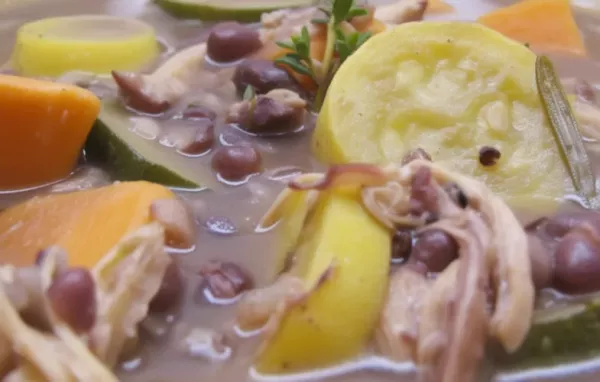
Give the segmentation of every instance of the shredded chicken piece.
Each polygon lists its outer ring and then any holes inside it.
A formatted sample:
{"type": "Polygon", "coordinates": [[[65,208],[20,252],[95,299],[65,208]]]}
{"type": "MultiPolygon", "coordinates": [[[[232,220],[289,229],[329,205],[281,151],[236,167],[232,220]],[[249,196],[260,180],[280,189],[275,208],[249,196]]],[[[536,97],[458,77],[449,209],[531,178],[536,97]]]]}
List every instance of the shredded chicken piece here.
{"type": "Polygon", "coordinates": [[[289,9],[277,10],[270,13],[266,13],[261,16],[261,24],[262,28],[259,31],[261,39],[266,46],[269,43],[275,43],[276,41],[289,39],[293,35],[299,34],[303,26],[307,26],[311,34],[315,28],[310,21],[317,16],[319,10],[315,7],[309,7],[300,9],[289,9]]]}
{"type": "Polygon", "coordinates": [[[307,106],[307,102],[297,93],[291,90],[285,89],[274,89],[269,91],[265,96],[274,100],[282,103],[295,109],[303,109],[307,106]]]}
{"type": "Polygon", "coordinates": [[[390,279],[386,304],[383,309],[380,318],[380,324],[376,334],[376,339],[379,350],[384,354],[398,361],[406,361],[415,359],[419,325],[418,321],[424,300],[431,286],[431,281],[426,278],[424,274],[408,266],[404,266],[393,273],[390,279]]]}
{"type": "Polygon", "coordinates": [[[428,4],[428,0],[399,0],[394,3],[380,6],[377,7],[375,11],[375,17],[381,21],[389,24],[396,25],[401,24],[406,22],[419,21],[423,19],[428,4]]]}
{"type": "Polygon", "coordinates": [[[132,234],[127,236],[100,261],[94,268],[92,272],[97,284],[98,319],[91,333],[96,354],[103,362],[112,367],[116,363],[119,354],[127,339],[137,335],[137,326],[147,314],[149,303],[159,290],[163,276],[172,258],[164,251],[164,228],[157,221],[143,227],[132,234]]]}
{"type": "MultiPolygon", "coordinates": [[[[304,301],[309,292],[304,283],[300,278],[287,274],[283,274],[273,283],[266,287],[253,290],[245,295],[238,306],[237,313],[237,321],[241,328],[246,329],[255,329],[268,326],[273,323],[280,321],[282,315],[292,307],[304,301]]],[[[274,329],[270,327],[266,330],[274,329]]]]}
{"type": "Polygon", "coordinates": [[[274,283],[263,288],[256,289],[246,293],[240,302],[236,316],[236,320],[239,326],[245,330],[251,330],[262,329],[265,340],[264,344],[276,333],[283,318],[293,308],[303,303],[330,278],[335,269],[335,264],[333,263],[325,269],[314,285],[309,286],[299,277],[293,274],[292,270],[281,274],[274,283]]]}

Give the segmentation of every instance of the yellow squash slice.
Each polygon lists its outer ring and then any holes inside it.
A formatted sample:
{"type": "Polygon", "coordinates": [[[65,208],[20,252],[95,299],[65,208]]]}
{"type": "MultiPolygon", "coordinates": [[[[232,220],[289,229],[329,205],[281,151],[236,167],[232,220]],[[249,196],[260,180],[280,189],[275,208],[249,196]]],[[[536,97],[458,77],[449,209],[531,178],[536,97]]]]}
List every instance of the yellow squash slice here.
{"type": "Polygon", "coordinates": [[[405,24],[373,37],[344,63],[331,83],[313,138],[313,149],[318,158],[328,163],[362,162],[375,163],[398,162],[409,151],[418,147],[425,149],[437,162],[483,181],[512,205],[519,204],[534,208],[547,207],[563,196],[570,184],[540,100],[535,81],[535,54],[523,45],[479,24],[456,22],[421,22],[405,24]],[[488,145],[499,150],[502,156],[497,164],[485,167],[479,161],[479,149],[488,145]]]}
{"type": "Polygon", "coordinates": [[[303,230],[296,252],[297,263],[293,272],[305,281],[307,288],[313,289],[320,280],[321,283],[304,303],[294,307],[285,315],[276,333],[270,340],[257,362],[257,370],[264,373],[281,373],[327,366],[350,359],[362,351],[371,337],[386,293],[390,251],[390,236],[388,231],[374,220],[362,207],[357,196],[337,192],[321,198],[303,230]],[[328,277],[323,280],[322,276],[329,267],[328,277]]]}

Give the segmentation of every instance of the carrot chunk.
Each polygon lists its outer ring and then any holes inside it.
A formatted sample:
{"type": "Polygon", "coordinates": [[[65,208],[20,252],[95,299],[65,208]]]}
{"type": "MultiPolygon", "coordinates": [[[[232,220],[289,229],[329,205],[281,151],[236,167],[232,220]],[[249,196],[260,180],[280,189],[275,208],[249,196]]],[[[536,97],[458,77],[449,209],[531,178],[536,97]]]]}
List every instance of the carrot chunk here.
{"type": "Polygon", "coordinates": [[[569,0],[525,0],[513,5],[493,11],[479,18],[479,22],[513,39],[523,43],[528,43],[532,49],[539,51],[550,51],[566,53],[577,55],[586,55],[586,50],[579,30],[574,19],[569,0]]]}
{"type": "Polygon", "coordinates": [[[58,245],[67,251],[70,265],[75,266],[92,267],[125,235],[151,221],[150,208],[154,200],[174,198],[174,193],[161,185],[140,181],[118,183],[100,188],[78,192],[37,197],[3,211],[0,216],[0,263],[9,263],[18,266],[30,265],[34,262],[38,252],[52,245],[58,245]]]}
{"type": "Polygon", "coordinates": [[[100,101],[92,92],[78,87],[46,81],[6,75],[0,75],[0,189],[11,189],[39,185],[60,179],[68,175],[76,164],[83,144],[100,110],[100,101]]]}
{"type": "Polygon", "coordinates": [[[447,3],[442,0],[429,0],[426,12],[429,14],[442,14],[451,13],[455,10],[453,6],[447,3]]]}

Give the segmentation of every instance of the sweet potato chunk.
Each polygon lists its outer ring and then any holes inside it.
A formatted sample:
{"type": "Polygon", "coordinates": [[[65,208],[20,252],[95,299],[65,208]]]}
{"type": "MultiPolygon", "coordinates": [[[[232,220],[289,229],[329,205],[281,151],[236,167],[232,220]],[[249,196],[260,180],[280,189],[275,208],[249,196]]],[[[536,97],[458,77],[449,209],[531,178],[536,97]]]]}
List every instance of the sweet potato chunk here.
{"type": "Polygon", "coordinates": [[[168,189],[160,185],[144,182],[124,182],[96,189],[65,194],[60,194],[34,198],[0,213],[0,262],[23,266],[33,263],[38,252],[52,245],[57,245],[67,250],[70,265],[75,266],[91,267],[117,243],[124,235],[133,231],[150,221],[150,207],[154,200],[173,198],[174,194],[168,189]]]}
{"type": "Polygon", "coordinates": [[[45,81],[6,75],[0,75],[0,189],[11,189],[42,184],[60,179],[68,175],[76,165],[83,144],[100,110],[100,101],[92,92],[78,87],[45,81]]]}
{"type": "Polygon", "coordinates": [[[533,50],[551,51],[581,55],[586,55],[586,50],[581,35],[577,26],[568,0],[525,0],[508,7],[496,10],[480,17],[479,22],[502,33],[506,36],[523,43],[528,43],[533,50]]]}

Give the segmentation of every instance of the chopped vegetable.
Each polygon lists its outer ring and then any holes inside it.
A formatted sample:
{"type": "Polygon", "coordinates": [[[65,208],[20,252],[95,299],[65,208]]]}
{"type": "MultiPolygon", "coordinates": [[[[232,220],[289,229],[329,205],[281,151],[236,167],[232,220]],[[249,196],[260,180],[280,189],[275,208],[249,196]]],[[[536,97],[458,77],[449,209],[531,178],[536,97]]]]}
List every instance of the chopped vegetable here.
{"type": "MultiPolygon", "coordinates": [[[[304,227],[294,216],[285,216],[282,223],[286,232],[286,238],[294,241],[293,229],[303,233],[295,249],[296,263],[290,272],[294,276],[302,278],[306,290],[315,289],[306,300],[292,307],[283,317],[257,362],[258,371],[269,373],[279,373],[331,365],[357,355],[364,349],[373,332],[385,294],[390,252],[390,236],[386,229],[376,223],[362,207],[354,194],[350,195],[337,192],[329,194],[319,202],[314,213],[304,227]],[[340,325],[339,317],[344,317],[344,324],[340,325]]],[[[303,195],[302,191],[291,195],[303,195]]],[[[300,221],[304,220],[300,212],[300,221]]]]}
{"type": "Polygon", "coordinates": [[[600,334],[598,327],[598,321],[600,317],[600,306],[596,297],[589,302],[579,302],[542,309],[536,312],[533,325],[525,341],[517,352],[509,355],[501,352],[495,353],[495,359],[502,368],[521,370],[531,368],[548,367],[585,360],[593,357],[597,357],[600,352],[598,345],[600,334]]]}
{"type": "Polygon", "coordinates": [[[421,22],[404,24],[373,37],[341,67],[331,85],[313,136],[313,150],[318,158],[329,163],[365,162],[370,163],[400,162],[409,151],[419,147],[432,154],[434,160],[483,181],[513,206],[519,205],[538,210],[555,206],[565,193],[567,173],[545,117],[535,82],[535,54],[522,45],[478,24],[455,22],[421,22]],[[478,147],[493,146],[502,154],[496,166],[488,167],[480,165],[478,147]]]}
{"type": "MultiPolygon", "coordinates": [[[[189,163],[190,159],[180,154],[175,149],[168,150],[160,146],[154,141],[160,132],[161,127],[157,126],[157,132],[134,131],[134,121],[130,120],[127,111],[121,108],[116,104],[108,101],[103,104],[101,113],[88,138],[85,148],[89,159],[93,161],[98,161],[108,166],[109,168],[119,180],[145,180],[171,186],[185,188],[199,188],[206,185],[211,178],[208,171],[203,173],[189,163]]],[[[148,124],[154,124],[152,120],[148,119],[148,124]]]]}
{"type": "Polygon", "coordinates": [[[315,0],[258,0],[246,1],[222,0],[155,0],[156,3],[167,12],[177,17],[189,19],[197,19],[210,21],[229,20],[244,21],[248,22],[261,20],[261,14],[279,9],[290,8],[307,7],[315,4],[315,0]]]}
{"type": "Polygon", "coordinates": [[[554,70],[552,63],[547,57],[541,56],[536,59],[536,80],[541,99],[552,128],[560,147],[562,156],[569,170],[576,189],[586,201],[589,207],[598,208],[597,194],[595,177],[591,168],[590,163],[576,119],[559,79],[554,70]]]}
{"type": "Polygon", "coordinates": [[[0,75],[0,157],[0,189],[11,189],[38,185],[58,180],[67,176],[76,166],[83,144],[99,112],[100,102],[94,94],[78,87],[45,81],[5,75],[0,75]]]}
{"type": "Polygon", "coordinates": [[[138,70],[158,57],[159,47],[152,27],[138,20],[109,16],[79,16],[52,18],[40,20],[23,25],[18,31],[16,44],[12,57],[12,66],[18,73],[28,76],[59,76],[66,72],[78,70],[102,74],[108,74],[112,70],[138,70]]]}
{"type": "Polygon", "coordinates": [[[57,245],[67,250],[70,265],[91,268],[125,235],[151,221],[151,206],[156,200],[174,198],[174,194],[165,187],[145,182],[125,182],[91,190],[34,198],[6,210],[0,213],[0,232],[4,232],[0,239],[0,250],[3,262],[20,266],[33,264],[38,252],[52,245],[57,245]]]}
{"type": "Polygon", "coordinates": [[[428,0],[427,13],[432,14],[442,14],[454,12],[454,7],[446,2],[442,0],[428,0]]]}
{"type": "Polygon", "coordinates": [[[528,44],[534,50],[563,52],[578,55],[586,55],[586,49],[572,12],[569,0],[524,0],[507,7],[498,9],[480,17],[479,22],[517,41],[528,44]]]}

